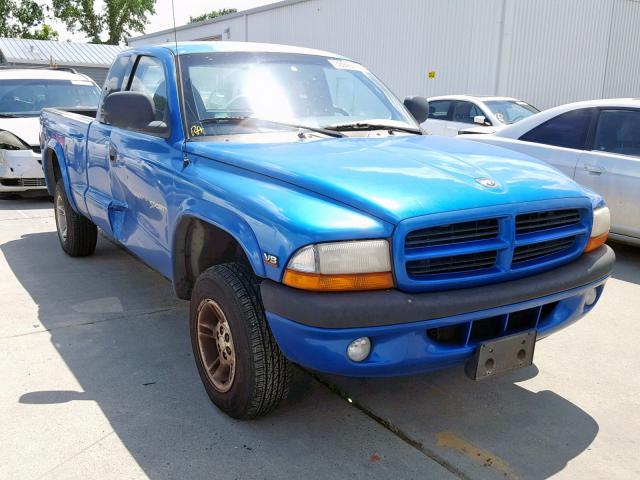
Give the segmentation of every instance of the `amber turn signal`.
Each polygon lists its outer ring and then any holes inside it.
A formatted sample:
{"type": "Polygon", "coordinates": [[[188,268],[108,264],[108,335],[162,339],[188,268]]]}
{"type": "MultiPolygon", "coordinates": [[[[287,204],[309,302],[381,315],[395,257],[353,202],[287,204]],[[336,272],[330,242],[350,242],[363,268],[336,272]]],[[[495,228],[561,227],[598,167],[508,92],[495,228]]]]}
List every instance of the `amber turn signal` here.
{"type": "Polygon", "coordinates": [[[365,273],[355,274],[337,274],[327,275],[311,273],[304,273],[286,269],[283,279],[283,284],[300,289],[314,291],[355,291],[376,290],[392,288],[394,287],[392,272],[365,273]]]}
{"type": "Polygon", "coordinates": [[[603,233],[603,234],[590,238],[584,250],[584,254],[590,252],[598,248],[603,245],[606,241],[608,237],[608,232],[603,233]]]}

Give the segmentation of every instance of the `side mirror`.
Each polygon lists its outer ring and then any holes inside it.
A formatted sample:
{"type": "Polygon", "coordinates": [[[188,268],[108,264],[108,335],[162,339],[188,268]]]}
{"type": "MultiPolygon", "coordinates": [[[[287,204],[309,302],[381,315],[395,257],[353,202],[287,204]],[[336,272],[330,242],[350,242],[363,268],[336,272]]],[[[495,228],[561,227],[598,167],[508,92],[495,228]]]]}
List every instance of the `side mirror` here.
{"type": "Polygon", "coordinates": [[[404,103],[405,106],[416,120],[418,123],[422,123],[427,120],[429,111],[429,106],[428,102],[424,97],[416,96],[410,96],[405,98],[404,103]]]}
{"type": "Polygon", "coordinates": [[[124,91],[111,93],[104,99],[103,110],[103,120],[107,123],[122,128],[158,134],[164,134],[169,132],[166,123],[155,120],[155,108],[152,99],[144,93],[138,92],[124,91]]]}
{"type": "Polygon", "coordinates": [[[478,124],[484,126],[491,126],[490,121],[489,123],[484,115],[478,115],[473,118],[473,122],[476,124],[478,124]]]}

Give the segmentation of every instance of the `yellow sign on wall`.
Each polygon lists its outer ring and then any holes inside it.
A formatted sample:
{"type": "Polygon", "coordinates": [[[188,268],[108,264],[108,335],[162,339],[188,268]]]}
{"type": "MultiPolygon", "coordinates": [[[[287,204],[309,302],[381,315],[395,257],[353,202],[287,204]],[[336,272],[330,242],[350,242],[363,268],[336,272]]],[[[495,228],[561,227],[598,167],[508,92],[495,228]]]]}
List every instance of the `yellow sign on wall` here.
{"type": "Polygon", "coordinates": [[[431,79],[435,79],[436,77],[436,71],[429,71],[428,74],[428,78],[431,79]]]}

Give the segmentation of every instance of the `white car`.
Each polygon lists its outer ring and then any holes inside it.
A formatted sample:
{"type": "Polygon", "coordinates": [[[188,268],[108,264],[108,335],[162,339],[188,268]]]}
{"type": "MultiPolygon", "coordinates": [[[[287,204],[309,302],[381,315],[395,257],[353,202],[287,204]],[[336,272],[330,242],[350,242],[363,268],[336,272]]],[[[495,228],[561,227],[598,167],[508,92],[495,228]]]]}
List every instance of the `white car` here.
{"type": "Polygon", "coordinates": [[[424,131],[432,135],[449,136],[457,136],[462,130],[466,133],[493,133],[512,124],[539,112],[539,110],[525,102],[509,97],[457,95],[429,97],[429,115],[427,120],[421,125],[424,131]]]}
{"type": "Polygon", "coordinates": [[[640,246],[640,99],[607,99],[574,103],[547,110],[491,135],[469,135],[467,139],[489,143],[527,154],[551,164],[581,184],[595,191],[605,198],[611,213],[611,238],[640,246]]]}
{"type": "Polygon", "coordinates": [[[99,87],[87,76],[68,71],[48,69],[0,69],[0,195],[35,190],[45,191],[44,177],[41,161],[39,134],[40,129],[39,120],[40,111],[46,107],[55,107],[71,111],[96,110],[101,92],[99,87]]]}

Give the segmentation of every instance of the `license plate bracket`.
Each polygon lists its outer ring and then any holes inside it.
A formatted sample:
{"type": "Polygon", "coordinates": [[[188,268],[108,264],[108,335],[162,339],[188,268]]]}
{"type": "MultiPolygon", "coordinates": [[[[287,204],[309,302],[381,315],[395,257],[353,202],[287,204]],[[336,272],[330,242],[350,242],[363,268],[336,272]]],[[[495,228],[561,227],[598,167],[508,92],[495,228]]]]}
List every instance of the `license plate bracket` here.
{"type": "Polygon", "coordinates": [[[466,374],[473,380],[478,381],[504,374],[514,370],[532,365],[536,339],[536,330],[531,330],[524,332],[499,338],[494,340],[483,342],[477,347],[473,358],[468,361],[465,367],[466,374]]]}

